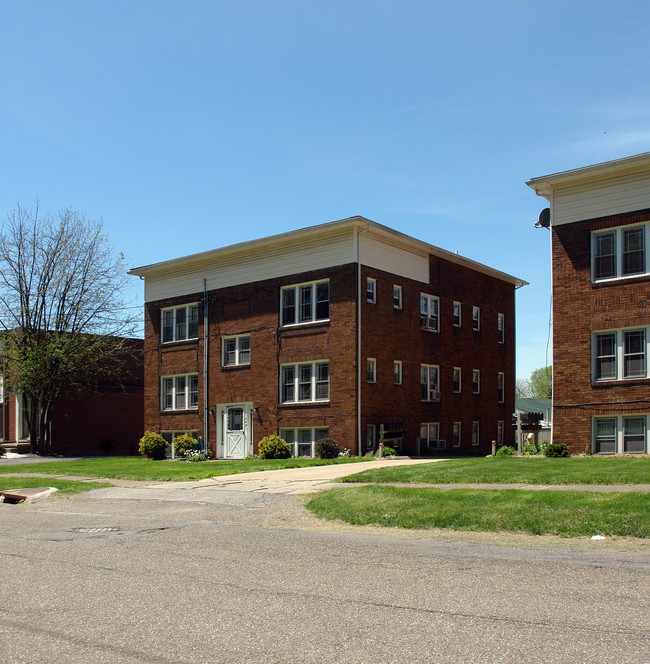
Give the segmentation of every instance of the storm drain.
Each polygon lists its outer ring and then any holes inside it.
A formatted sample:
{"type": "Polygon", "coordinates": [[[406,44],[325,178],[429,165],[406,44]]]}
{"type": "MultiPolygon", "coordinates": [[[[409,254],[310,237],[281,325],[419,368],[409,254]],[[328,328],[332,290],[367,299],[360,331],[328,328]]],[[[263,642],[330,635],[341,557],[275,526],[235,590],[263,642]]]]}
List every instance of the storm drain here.
{"type": "Polygon", "coordinates": [[[71,528],[70,532],[90,534],[98,534],[116,532],[120,531],[121,529],[117,527],[80,527],[71,528]]]}

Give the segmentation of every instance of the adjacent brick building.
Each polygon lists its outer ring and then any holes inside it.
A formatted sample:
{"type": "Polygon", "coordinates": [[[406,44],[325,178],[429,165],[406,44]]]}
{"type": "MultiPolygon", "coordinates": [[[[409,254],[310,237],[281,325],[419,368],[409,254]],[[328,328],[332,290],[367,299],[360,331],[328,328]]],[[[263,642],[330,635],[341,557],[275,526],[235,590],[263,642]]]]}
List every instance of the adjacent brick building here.
{"type": "Polygon", "coordinates": [[[177,433],[190,431],[206,439],[218,458],[241,458],[256,451],[260,438],[277,432],[291,444],[295,455],[313,455],[317,439],[330,436],[355,454],[375,449],[382,435],[393,438],[404,452],[425,454],[440,450],[485,453],[493,440],[511,443],[515,372],[515,289],[526,282],[360,217],[347,219],[133,269],[131,273],[145,279],[145,429],[161,432],[170,442],[177,433]]]}
{"type": "Polygon", "coordinates": [[[553,441],[568,444],[570,452],[615,453],[640,453],[649,451],[650,386],[648,364],[650,336],[650,262],[647,245],[650,226],[650,152],[639,155],[533,179],[527,183],[539,195],[550,201],[550,226],[552,237],[553,305],[553,441]]]}

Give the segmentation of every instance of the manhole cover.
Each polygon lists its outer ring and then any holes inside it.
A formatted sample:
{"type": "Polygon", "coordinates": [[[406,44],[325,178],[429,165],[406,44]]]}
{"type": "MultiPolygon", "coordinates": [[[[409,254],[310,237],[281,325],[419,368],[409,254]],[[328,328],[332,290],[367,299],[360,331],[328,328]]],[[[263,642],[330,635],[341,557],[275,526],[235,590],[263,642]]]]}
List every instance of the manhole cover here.
{"type": "Polygon", "coordinates": [[[117,527],[76,527],[71,529],[70,528],[71,532],[91,534],[106,533],[111,532],[115,532],[121,529],[117,527]]]}

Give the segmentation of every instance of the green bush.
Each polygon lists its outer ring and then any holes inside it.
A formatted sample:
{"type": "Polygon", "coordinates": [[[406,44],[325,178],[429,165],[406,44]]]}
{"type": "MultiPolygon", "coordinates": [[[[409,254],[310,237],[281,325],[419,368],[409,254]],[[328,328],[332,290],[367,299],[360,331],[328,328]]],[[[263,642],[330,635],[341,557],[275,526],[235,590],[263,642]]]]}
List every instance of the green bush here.
{"type": "Polygon", "coordinates": [[[166,448],[167,444],[164,438],[158,433],[147,431],[140,440],[139,447],[139,453],[144,457],[156,460],[161,460],[165,458],[166,448]]]}
{"type": "Polygon", "coordinates": [[[560,443],[558,444],[550,444],[545,448],[544,453],[546,457],[568,457],[569,453],[567,445],[564,443],[560,443]]]}
{"type": "MultiPolygon", "coordinates": [[[[391,447],[387,446],[383,446],[383,457],[394,456],[397,454],[395,449],[391,447]]],[[[379,455],[379,449],[376,454],[377,458],[379,455]]]]}
{"type": "Polygon", "coordinates": [[[534,444],[528,444],[523,446],[523,454],[526,455],[536,455],[539,453],[536,449],[534,444]]]}
{"type": "Polygon", "coordinates": [[[316,457],[323,459],[330,459],[337,458],[342,451],[342,449],[338,443],[334,439],[328,438],[318,439],[315,445],[315,451],[316,457]]]}
{"type": "Polygon", "coordinates": [[[265,437],[260,442],[258,448],[258,454],[261,459],[285,459],[291,457],[291,448],[278,434],[273,434],[265,437]]]}
{"type": "Polygon", "coordinates": [[[516,454],[516,450],[514,447],[506,445],[502,445],[496,452],[496,456],[511,456],[516,454]]]}
{"type": "Polygon", "coordinates": [[[209,450],[208,452],[198,449],[188,449],[185,454],[185,461],[190,462],[198,462],[207,461],[210,457],[209,450]]]}
{"type": "Polygon", "coordinates": [[[198,440],[188,433],[175,436],[173,441],[174,455],[180,458],[185,457],[188,451],[193,450],[200,450],[200,445],[198,440]]]}

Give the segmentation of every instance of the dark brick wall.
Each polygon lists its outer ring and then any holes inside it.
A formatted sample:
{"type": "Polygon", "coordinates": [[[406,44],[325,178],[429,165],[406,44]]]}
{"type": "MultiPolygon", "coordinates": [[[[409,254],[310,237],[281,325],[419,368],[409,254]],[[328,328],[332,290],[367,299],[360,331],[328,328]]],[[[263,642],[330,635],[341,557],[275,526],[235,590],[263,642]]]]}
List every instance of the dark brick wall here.
{"type": "Polygon", "coordinates": [[[591,231],[646,221],[650,219],[650,209],[610,216],[553,227],[552,232],[553,304],[553,358],[554,382],[553,440],[557,443],[566,443],[573,454],[591,448],[592,415],[622,414],[648,411],[650,400],[650,385],[647,380],[616,382],[598,384],[592,383],[591,355],[591,331],[596,330],[650,325],[650,293],[647,276],[597,284],[591,284],[591,262],[590,251],[591,231]],[[615,403],[635,401],[638,403],[615,403]]]}

